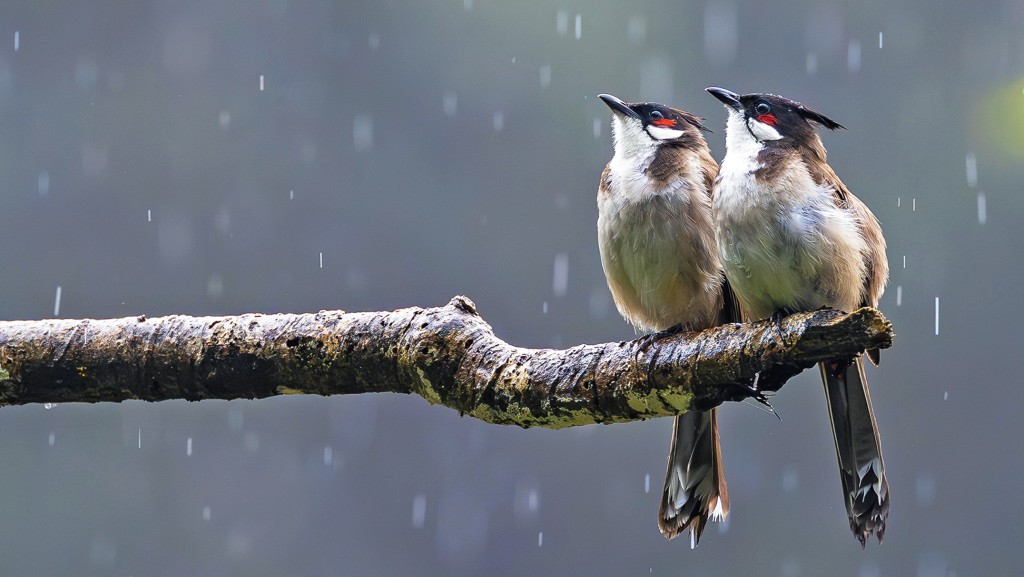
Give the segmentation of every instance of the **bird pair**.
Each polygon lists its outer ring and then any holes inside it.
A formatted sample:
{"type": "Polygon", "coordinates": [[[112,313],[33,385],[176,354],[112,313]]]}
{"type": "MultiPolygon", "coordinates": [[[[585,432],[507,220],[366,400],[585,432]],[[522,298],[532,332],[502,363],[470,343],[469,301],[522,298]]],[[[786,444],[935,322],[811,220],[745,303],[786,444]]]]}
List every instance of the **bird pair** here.
{"type": "MultiPolygon", "coordinates": [[[[889,276],[884,240],[877,218],[843,184],[829,165],[815,125],[834,130],[842,125],[797,102],[771,94],[738,94],[719,88],[706,89],[727,108],[726,153],[720,167],[713,158],[702,133],[708,130],[694,114],[655,103],[628,104],[611,95],[599,95],[613,112],[614,155],[602,174],[598,192],[598,237],[603,270],[619,312],[638,330],[658,333],[678,326],[697,331],[723,323],[759,319],[826,306],[848,311],[864,306],[876,306],[889,276]]],[[[863,546],[871,534],[882,540],[889,506],[888,485],[862,359],[840,360],[820,364],[833,431],[850,528],[863,546]]],[[[721,521],[729,512],[729,499],[721,458],[716,411],[689,411],[676,417],[659,515],[660,530],[669,540],[689,528],[694,548],[709,518],[721,521]]],[[[878,350],[866,353],[877,364],[878,350]]]]}

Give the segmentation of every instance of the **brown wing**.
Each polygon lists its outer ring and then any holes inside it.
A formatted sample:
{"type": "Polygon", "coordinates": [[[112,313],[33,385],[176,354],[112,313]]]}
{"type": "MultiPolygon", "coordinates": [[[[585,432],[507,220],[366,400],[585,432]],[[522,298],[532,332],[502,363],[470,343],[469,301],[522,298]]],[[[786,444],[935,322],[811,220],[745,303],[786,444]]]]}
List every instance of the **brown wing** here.
{"type": "MultiPolygon", "coordinates": [[[[868,250],[866,255],[867,263],[861,305],[876,307],[886,285],[889,273],[886,252],[886,243],[878,220],[866,205],[849,191],[828,164],[821,162],[806,163],[811,167],[811,175],[817,184],[832,188],[836,205],[853,213],[859,226],[860,232],[867,242],[868,250]]],[[[867,350],[868,358],[877,365],[879,361],[879,350],[867,350]]]]}

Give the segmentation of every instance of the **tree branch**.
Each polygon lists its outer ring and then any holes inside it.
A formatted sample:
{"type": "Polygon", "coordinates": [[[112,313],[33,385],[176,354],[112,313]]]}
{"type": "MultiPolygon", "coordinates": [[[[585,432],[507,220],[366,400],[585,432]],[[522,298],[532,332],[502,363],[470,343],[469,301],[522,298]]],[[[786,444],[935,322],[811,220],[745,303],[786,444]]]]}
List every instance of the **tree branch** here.
{"type": "Polygon", "coordinates": [[[499,340],[468,298],[458,296],[443,307],[402,309],[390,312],[290,314],[207,317],[174,316],[150,319],[0,321],[0,406],[41,402],[260,398],[284,394],[356,394],[370,392],[413,393],[487,422],[556,428],[593,423],[610,423],[674,415],[691,408],[706,408],[747,395],[738,383],[751,383],[759,371],[759,389],[773,392],[792,376],[822,360],[851,358],[865,349],[891,347],[892,325],[877,310],[866,308],[849,313],[821,310],[753,324],[735,324],[660,339],[645,350],[639,341],[577,346],[564,350],[518,348],[499,340]]]}

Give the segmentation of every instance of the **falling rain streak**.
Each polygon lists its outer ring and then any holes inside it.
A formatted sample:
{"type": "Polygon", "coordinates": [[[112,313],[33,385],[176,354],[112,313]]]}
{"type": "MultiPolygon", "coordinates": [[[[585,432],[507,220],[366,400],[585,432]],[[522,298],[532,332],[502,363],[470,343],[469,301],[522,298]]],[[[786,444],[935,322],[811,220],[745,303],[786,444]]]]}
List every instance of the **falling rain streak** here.
{"type": "Polygon", "coordinates": [[[147,212],[147,222],[152,222],[152,218],[151,209],[148,209],[147,212]]]}
{"type": "Polygon", "coordinates": [[[978,220],[979,224],[985,224],[987,220],[987,214],[986,197],[983,191],[979,190],[977,196],[977,204],[978,220]]]}
{"type": "Polygon", "coordinates": [[[977,163],[975,153],[968,153],[965,158],[966,178],[968,186],[972,188],[976,187],[977,183],[977,163]]]}
{"type": "Polygon", "coordinates": [[[50,432],[48,436],[48,445],[52,447],[55,443],[55,433],[51,432],[50,432]]]}
{"type": "Polygon", "coordinates": [[[414,498],[412,508],[412,524],[415,529],[422,529],[424,525],[427,502],[424,494],[417,494],[414,498]]]}
{"type": "Polygon", "coordinates": [[[939,327],[940,329],[939,321],[940,307],[939,298],[937,295],[935,298],[935,326],[934,324],[935,332],[935,336],[939,335],[939,327]]]}
{"type": "Polygon", "coordinates": [[[852,73],[859,71],[861,64],[861,45],[859,41],[855,40],[851,40],[848,44],[847,58],[848,70],[852,73]]]}
{"type": "Polygon", "coordinates": [[[555,256],[553,270],[553,292],[556,297],[563,297],[567,293],[569,274],[569,258],[567,253],[560,253],[555,256]]]}
{"type": "Polygon", "coordinates": [[[644,478],[644,491],[647,495],[650,491],[650,475],[651,474],[647,473],[644,478]]]}
{"type": "Polygon", "coordinates": [[[186,456],[190,457],[192,454],[192,437],[188,437],[186,443],[186,456]]]}
{"type": "Polygon", "coordinates": [[[538,532],[538,547],[542,547],[543,543],[543,532],[541,531],[542,532],[538,532]]]}
{"type": "Polygon", "coordinates": [[[901,285],[897,285],[896,290],[896,305],[897,307],[901,306],[902,302],[902,287],[901,285]]]}
{"type": "Polygon", "coordinates": [[[323,254],[321,251],[319,254],[319,268],[322,269],[323,267],[323,254]]]}
{"type": "Polygon", "coordinates": [[[603,123],[600,118],[595,118],[592,125],[593,133],[595,139],[600,138],[602,133],[602,127],[603,123]]]}
{"type": "Polygon", "coordinates": [[[62,288],[59,284],[56,288],[55,297],[53,317],[58,317],[59,315],[61,302],[62,292],[62,288]]]}
{"type": "Polygon", "coordinates": [[[575,17],[575,39],[580,40],[582,36],[582,18],[581,14],[577,13],[575,17]]]}
{"type": "Polygon", "coordinates": [[[879,49],[882,49],[884,45],[883,38],[883,33],[879,31],[878,40],[879,49]]]}
{"type": "Polygon", "coordinates": [[[552,73],[552,69],[550,65],[544,65],[539,68],[539,74],[540,84],[542,88],[548,88],[551,83],[552,73]]]}
{"type": "Polygon", "coordinates": [[[20,33],[19,31],[15,31],[14,36],[14,49],[16,52],[19,51],[20,45],[20,33]]]}
{"type": "Polygon", "coordinates": [[[259,90],[260,92],[264,91],[264,75],[260,75],[259,78],[259,90]]]}

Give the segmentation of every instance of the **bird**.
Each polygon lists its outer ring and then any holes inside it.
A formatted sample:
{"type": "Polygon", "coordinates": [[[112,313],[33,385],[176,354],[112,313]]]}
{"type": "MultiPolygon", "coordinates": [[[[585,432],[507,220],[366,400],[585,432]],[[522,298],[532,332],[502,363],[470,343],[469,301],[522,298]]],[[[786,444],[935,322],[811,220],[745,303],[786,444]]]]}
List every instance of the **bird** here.
{"type": "MultiPolygon", "coordinates": [[[[830,166],[816,126],[835,131],[845,126],[798,102],[776,95],[760,93],[741,95],[715,86],[705,89],[725,105],[728,112],[725,155],[713,188],[716,242],[724,271],[745,315],[753,321],[827,307],[850,312],[862,306],[876,307],[889,277],[885,243],[880,223],[867,206],[849,191],[830,166]]],[[[863,357],[859,355],[852,361],[837,360],[820,363],[850,528],[863,547],[870,536],[883,540],[889,509],[889,492],[880,439],[864,369],[863,357]]],[[[877,349],[865,353],[876,366],[880,357],[877,349]]]]}
{"type": "MultiPolygon", "coordinates": [[[[716,247],[710,192],[718,167],[704,138],[702,119],[688,112],[656,103],[626,103],[614,96],[602,94],[598,97],[611,109],[614,151],[601,176],[597,195],[599,252],[604,273],[618,311],[639,332],[646,332],[651,339],[684,330],[698,330],[741,319],[725,280],[716,247]]],[[[709,411],[690,410],[676,417],[658,518],[660,531],[670,540],[689,528],[691,548],[696,547],[709,519],[723,520],[729,512],[729,497],[722,464],[716,408],[709,411]]]]}

